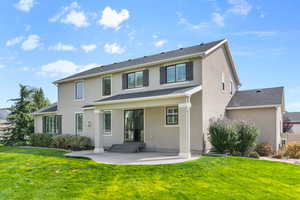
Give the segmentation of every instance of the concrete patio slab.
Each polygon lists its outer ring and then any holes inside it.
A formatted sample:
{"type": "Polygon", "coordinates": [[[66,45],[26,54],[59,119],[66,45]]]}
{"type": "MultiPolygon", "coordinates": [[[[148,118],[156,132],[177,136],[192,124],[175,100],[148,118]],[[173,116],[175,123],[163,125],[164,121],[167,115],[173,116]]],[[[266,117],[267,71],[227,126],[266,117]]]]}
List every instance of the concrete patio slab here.
{"type": "Polygon", "coordinates": [[[99,153],[95,153],[92,151],[76,151],[69,153],[65,154],[66,157],[77,157],[88,158],[95,161],[95,162],[109,164],[133,165],[154,165],[167,164],[178,163],[198,159],[200,156],[200,154],[194,154],[188,159],[180,157],[177,153],[170,153],[150,152],[128,153],[119,153],[109,152],[99,153]]]}

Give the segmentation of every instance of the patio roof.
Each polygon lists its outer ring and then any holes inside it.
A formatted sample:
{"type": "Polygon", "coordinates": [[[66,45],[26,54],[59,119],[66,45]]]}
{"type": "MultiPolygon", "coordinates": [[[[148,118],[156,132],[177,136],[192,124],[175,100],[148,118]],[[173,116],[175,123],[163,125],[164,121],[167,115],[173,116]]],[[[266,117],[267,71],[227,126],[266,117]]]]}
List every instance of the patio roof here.
{"type": "MultiPolygon", "coordinates": [[[[195,93],[201,90],[201,85],[191,85],[193,86],[188,86],[172,88],[161,89],[157,90],[153,90],[141,92],[137,92],[127,93],[116,95],[102,99],[98,100],[94,102],[95,105],[119,103],[129,102],[133,101],[150,100],[161,99],[170,98],[190,96],[195,93]]],[[[87,108],[92,106],[94,105],[87,105],[82,108],[87,108]]]]}
{"type": "Polygon", "coordinates": [[[39,110],[37,110],[36,112],[32,113],[36,115],[41,114],[53,113],[57,112],[57,103],[55,103],[47,107],[42,108],[39,110]]]}

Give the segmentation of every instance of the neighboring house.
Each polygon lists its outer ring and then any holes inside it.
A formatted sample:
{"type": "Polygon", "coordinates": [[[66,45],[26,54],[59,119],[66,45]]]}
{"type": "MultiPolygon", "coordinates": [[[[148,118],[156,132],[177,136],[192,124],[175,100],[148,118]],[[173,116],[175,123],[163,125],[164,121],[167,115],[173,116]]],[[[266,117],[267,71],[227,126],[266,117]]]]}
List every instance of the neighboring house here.
{"type": "Polygon", "coordinates": [[[190,156],[191,151],[206,152],[211,148],[208,139],[208,128],[211,119],[226,116],[233,119],[241,119],[254,122],[261,132],[258,142],[267,142],[273,144],[275,150],[279,150],[281,143],[281,129],[282,113],[284,109],[284,95],[282,87],[256,90],[239,91],[240,81],[229,48],[227,40],[221,40],[152,55],[94,68],[65,78],[54,82],[58,89],[58,103],[35,113],[35,132],[65,133],[81,135],[90,137],[95,145],[95,152],[103,152],[103,147],[109,147],[114,144],[121,144],[125,142],[142,142],[146,144],[146,150],[153,151],[176,151],[184,157],[190,156]]]}
{"type": "Polygon", "coordinates": [[[300,112],[286,112],[285,114],[289,119],[291,121],[286,122],[292,125],[292,127],[288,134],[287,135],[287,139],[288,143],[295,142],[300,142],[300,112]]]}
{"type": "Polygon", "coordinates": [[[8,137],[3,134],[8,132],[11,127],[11,125],[7,120],[8,114],[9,116],[9,111],[7,110],[2,110],[4,109],[0,110],[0,141],[5,138],[8,137]]]}

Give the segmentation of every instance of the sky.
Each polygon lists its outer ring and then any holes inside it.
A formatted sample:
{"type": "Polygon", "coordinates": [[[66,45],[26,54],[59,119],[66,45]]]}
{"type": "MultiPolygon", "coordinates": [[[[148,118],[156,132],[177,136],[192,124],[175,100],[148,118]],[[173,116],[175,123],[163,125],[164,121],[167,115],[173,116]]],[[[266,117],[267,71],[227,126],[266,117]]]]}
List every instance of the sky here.
{"type": "Polygon", "coordinates": [[[112,63],[161,52],[226,38],[229,42],[230,47],[243,89],[285,86],[285,93],[286,107],[288,111],[300,111],[300,65],[298,60],[300,55],[300,17],[299,13],[300,1],[294,0],[190,0],[153,0],[149,1],[133,0],[75,0],[2,0],[0,16],[0,107],[8,107],[12,104],[8,100],[18,96],[19,84],[43,88],[47,97],[53,102],[57,102],[57,92],[56,87],[52,82],[68,75],[88,69],[95,66],[112,63]]]}

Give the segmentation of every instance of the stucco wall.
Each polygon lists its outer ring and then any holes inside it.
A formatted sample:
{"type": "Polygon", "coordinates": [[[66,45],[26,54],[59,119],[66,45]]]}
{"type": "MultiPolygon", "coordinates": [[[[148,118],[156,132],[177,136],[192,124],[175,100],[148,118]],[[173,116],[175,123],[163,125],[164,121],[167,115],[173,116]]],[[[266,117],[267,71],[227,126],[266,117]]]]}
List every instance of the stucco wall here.
{"type": "Polygon", "coordinates": [[[278,131],[277,128],[279,128],[279,124],[277,124],[278,119],[277,112],[276,108],[258,108],[256,109],[248,109],[232,110],[228,110],[227,113],[228,118],[238,120],[243,120],[254,123],[257,128],[259,129],[260,133],[257,139],[257,143],[268,143],[273,144],[273,148],[278,150],[278,145],[280,142],[280,138],[278,138],[279,129],[278,131]]]}
{"type": "Polygon", "coordinates": [[[233,95],[237,89],[237,83],[235,82],[226,51],[224,47],[221,47],[216,50],[207,57],[203,59],[202,69],[202,90],[203,96],[202,103],[203,117],[202,115],[203,123],[203,131],[205,135],[206,145],[206,150],[209,150],[211,146],[210,145],[207,139],[208,128],[210,119],[215,118],[223,117],[225,114],[225,109],[233,95]],[[222,72],[224,73],[225,87],[225,91],[222,90],[222,72]],[[230,81],[233,81],[233,94],[230,94],[230,81]]]}

